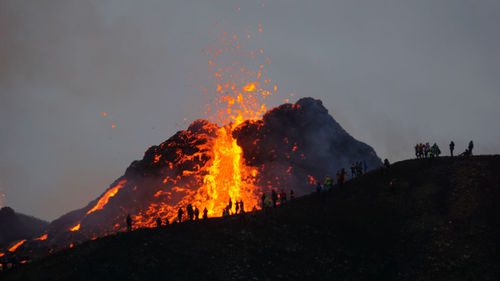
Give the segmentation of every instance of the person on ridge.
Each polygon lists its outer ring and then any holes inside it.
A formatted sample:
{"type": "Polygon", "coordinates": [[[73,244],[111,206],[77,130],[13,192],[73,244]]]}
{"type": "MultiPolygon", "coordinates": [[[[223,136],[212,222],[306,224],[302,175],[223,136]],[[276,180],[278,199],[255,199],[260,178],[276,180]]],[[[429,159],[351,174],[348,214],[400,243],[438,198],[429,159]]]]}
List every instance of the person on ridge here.
{"type": "Polygon", "coordinates": [[[273,203],[270,198],[266,197],[264,203],[264,208],[269,208],[273,206],[273,203]]]}
{"type": "Polygon", "coordinates": [[[265,205],[265,201],[266,197],[265,193],[263,192],[261,197],[262,201],[262,209],[264,209],[265,205]]]}
{"type": "Polygon", "coordinates": [[[242,200],[240,200],[240,214],[243,214],[244,212],[244,205],[242,200]]]}
{"type": "Polygon", "coordinates": [[[179,208],[178,211],[178,222],[181,223],[182,221],[183,212],[182,208],[179,208]]]}
{"type": "Polygon", "coordinates": [[[235,214],[238,214],[239,210],[239,201],[235,201],[235,214]]]}
{"type": "Polygon", "coordinates": [[[317,183],[316,190],[318,195],[321,193],[322,189],[322,187],[320,183],[319,184],[319,180],[317,183]]]}
{"type": "Polygon", "coordinates": [[[280,204],[285,204],[287,201],[287,197],[286,193],[284,189],[282,189],[280,193],[280,204]]]}
{"type": "Polygon", "coordinates": [[[186,208],[188,217],[190,221],[191,220],[192,222],[194,215],[194,213],[193,208],[191,204],[188,204],[186,208]]]}
{"type": "Polygon", "coordinates": [[[157,227],[161,227],[162,225],[162,219],[159,217],[157,217],[156,221],[157,227]]]}
{"type": "Polygon", "coordinates": [[[196,207],[195,206],[194,213],[194,220],[198,220],[199,218],[199,209],[196,207]]]}
{"type": "Polygon", "coordinates": [[[229,202],[227,208],[228,206],[228,211],[227,209],[228,213],[229,216],[232,208],[232,202],[231,198],[229,198],[229,202]]]}
{"type": "Polygon", "coordinates": [[[433,153],[435,157],[439,157],[441,153],[439,146],[438,147],[437,143],[434,143],[432,149],[433,147],[433,153]]]}
{"type": "Polygon", "coordinates": [[[468,148],[469,156],[472,156],[473,155],[472,151],[474,146],[473,143],[473,141],[471,140],[468,145],[468,148]]]}
{"type": "Polygon", "coordinates": [[[290,192],[290,198],[292,201],[295,197],[293,189],[291,189],[290,192]]]}
{"type": "Polygon", "coordinates": [[[208,209],[207,211],[206,206],[203,211],[203,218],[205,221],[208,217],[208,209]]]}
{"type": "Polygon", "coordinates": [[[273,206],[276,206],[276,204],[278,200],[278,195],[277,193],[273,188],[272,192],[272,196],[271,194],[273,206]]]}
{"type": "Polygon", "coordinates": [[[430,150],[430,145],[427,141],[424,147],[424,157],[427,158],[429,154],[430,150]]]}
{"type": "Polygon", "coordinates": [[[132,220],[130,214],[128,214],[126,220],[127,227],[127,231],[131,231],[132,229],[132,220]]]}
{"type": "Polygon", "coordinates": [[[328,176],[326,176],[325,181],[323,187],[324,185],[324,189],[328,190],[332,190],[331,189],[333,185],[333,180],[328,176]]]}
{"type": "Polygon", "coordinates": [[[453,141],[451,141],[449,145],[450,152],[450,156],[453,157],[453,153],[455,145],[453,141]]]}

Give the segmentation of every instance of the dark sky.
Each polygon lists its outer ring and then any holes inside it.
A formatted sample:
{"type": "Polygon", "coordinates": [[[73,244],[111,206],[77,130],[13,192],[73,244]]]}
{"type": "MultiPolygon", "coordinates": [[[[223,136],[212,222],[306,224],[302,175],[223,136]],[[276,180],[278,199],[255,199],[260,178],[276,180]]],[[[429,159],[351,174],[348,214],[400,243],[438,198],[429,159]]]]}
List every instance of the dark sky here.
{"type": "Polygon", "coordinates": [[[206,76],[207,60],[202,48],[213,39],[213,22],[227,20],[238,26],[262,24],[264,29],[257,43],[272,60],[268,76],[278,84],[278,93],[266,102],[271,108],[289,97],[293,103],[300,97],[309,96],[320,98],[336,120],[355,137],[373,146],[380,156],[394,161],[411,157],[416,141],[437,141],[445,151],[450,140],[454,139],[460,152],[469,140],[474,139],[477,153],[491,154],[500,152],[500,35],[500,1],[496,0],[363,0],[294,1],[290,0],[255,1],[250,0],[128,1],[78,1],[72,0],[44,1],[0,0],[0,187],[6,195],[4,204],[22,212],[51,220],[66,212],[83,206],[103,192],[136,159],[140,159],[148,145],[157,145],[202,115],[199,107],[206,103],[199,88],[206,76]]]}

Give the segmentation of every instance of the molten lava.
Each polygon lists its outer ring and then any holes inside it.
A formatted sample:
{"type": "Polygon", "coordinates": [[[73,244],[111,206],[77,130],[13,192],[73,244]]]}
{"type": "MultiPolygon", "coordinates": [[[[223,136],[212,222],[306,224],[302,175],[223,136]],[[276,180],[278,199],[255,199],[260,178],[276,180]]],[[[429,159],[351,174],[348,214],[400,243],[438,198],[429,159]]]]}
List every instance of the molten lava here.
{"type": "Polygon", "coordinates": [[[35,240],[37,240],[42,241],[47,239],[48,238],[48,234],[45,234],[39,237],[34,239],[35,240]]]}
{"type": "Polygon", "coordinates": [[[78,223],[78,224],[71,228],[69,230],[73,232],[74,231],[78,231],[80,228],[80,223],[78,223]]]}
{"type": "Polygon", "coordinates": [[[118,185],[110,189],[101,197],[96,205],[86,213],[87,215],[95,211],[103,209],[104,207],[108,202],[110,198],[115,196],[119,190],[120,189],[123,187],[126,182],[126,180],[125,180],[118,182],[118,185]]]}
{"type": "Polygon", "coordinates": [[[22,240],[18,242],[8,249],[8,251],[12,252],[17,251],[15,250],[27,241],[25,238],[24,240],[22,240]]]}

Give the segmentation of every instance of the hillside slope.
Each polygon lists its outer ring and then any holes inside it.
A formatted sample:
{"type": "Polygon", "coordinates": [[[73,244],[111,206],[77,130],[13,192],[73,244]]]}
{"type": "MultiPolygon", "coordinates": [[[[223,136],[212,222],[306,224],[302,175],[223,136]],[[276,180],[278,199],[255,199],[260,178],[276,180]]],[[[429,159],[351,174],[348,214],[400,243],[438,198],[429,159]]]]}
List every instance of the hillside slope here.
{"type": "Polygon", "coordinates": [[[31,216],[23,215],[25,214],[16,213],[12,208],[8,207],[0,208],[0,249],[7,246],[10,243],[14,241],[27,238],[31,238],[38,235],[48,227],[49,223],[31,216]]]}
{"type": "Polygon", "coordinates": [[[500,275],[500,247],[498,241],[500,234],[500,172],[500,156],[480,156],[468,158],[442,158],[430,160],[410,160],[396,163],[383,175],[378,169],[350,182],[326,195],[311,194],[254,216],[220,218],[153,229],[144,229],[101,238],[20,267],[0,275],[1,280],[168,280],[497,280],[500,275]]]}

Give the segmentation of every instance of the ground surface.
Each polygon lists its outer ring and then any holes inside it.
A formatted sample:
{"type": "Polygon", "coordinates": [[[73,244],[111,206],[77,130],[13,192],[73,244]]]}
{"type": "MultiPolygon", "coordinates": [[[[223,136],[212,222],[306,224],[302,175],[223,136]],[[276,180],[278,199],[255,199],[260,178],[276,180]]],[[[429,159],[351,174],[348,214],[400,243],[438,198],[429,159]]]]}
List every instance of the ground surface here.
{"type": "Polygon", "coordinates": [[[111,236],[87,242],[72,249],[60,252],[0,275],[0,280],[403,280],[500,280],[500,156],[480,156],[469,158],[444,158],[429,160],[410,160],[394,164],[388,172],[373,171],[362,177],[351,181],[323,197],[316,194],[296,199],[288,204],[242,219],[238,217],[188,223],[155,229],[146,229],[111,236]]]}

